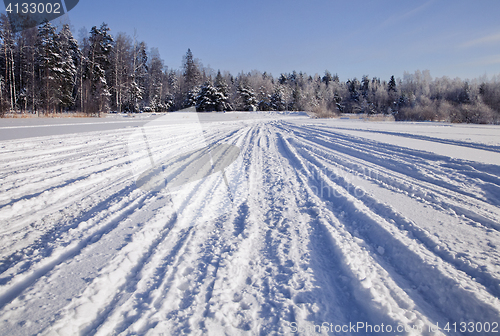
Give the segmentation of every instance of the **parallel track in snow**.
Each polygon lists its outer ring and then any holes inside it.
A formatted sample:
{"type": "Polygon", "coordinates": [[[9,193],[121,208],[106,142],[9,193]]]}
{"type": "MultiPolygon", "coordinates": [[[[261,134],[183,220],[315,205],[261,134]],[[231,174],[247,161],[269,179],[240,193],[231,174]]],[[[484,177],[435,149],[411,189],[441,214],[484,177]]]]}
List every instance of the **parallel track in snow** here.
{"type": "MultiPolygon", "coordinates": [[[[268,118],[264,120],[205,123],[204,132],[207,143],[226,143],[240,147],[243,171],[248,181],[248,197],[216,218],[204,218],[205,209],[218,200],[217,189],[226,182],[221,178],[194,182],[179,214],[166,190],[142,191],[134,185],[126,144],[132,129],[37,138],[1,142],[0,188],[0,335],[71,335],[290,334],[297,329],[302,334],[313,334],[314,327],[325,322],[337,325],[364,323],[406,328],[408,335],[427,334],[430,325],[466,322],[500,323],[500,196],[500,168],[472,163],[353,136],[338,129],[268,118]]],[[[168,145],[153,141],[152,155],[169,150],[168,145]]]]}

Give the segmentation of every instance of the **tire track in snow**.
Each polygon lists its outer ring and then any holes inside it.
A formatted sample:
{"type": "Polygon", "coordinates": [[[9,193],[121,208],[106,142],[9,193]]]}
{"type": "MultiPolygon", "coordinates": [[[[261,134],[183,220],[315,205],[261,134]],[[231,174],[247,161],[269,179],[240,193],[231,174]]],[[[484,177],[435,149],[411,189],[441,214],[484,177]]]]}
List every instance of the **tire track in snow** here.
{"type": "MultiPolygon", "coordinates": [[[[292,127],[298,136],[304,139],[311,138],[311,131],[322,136],[314,135],[313,138],[316,145],[320,145],[351,157],[360,159],[366,162],[375,164],[388,170],[404,175],[409,176],[418,182],[433,185],[436,190],[443,190],[445,195],[451,191],[464,196],[484,202],[484,198],[478,198],[479,194],[471,192],[462,186],[466,180],[468,188],[476,189],[477,181],[467,178],[463,175],[458,175],[452,180],[450,176],[456,175],[456,166],[452,173],[444,175],[441,166],[456,165],[462,161],[430,153],[367,140],[333,131],[327,131],[320,129],[308,127],[309,133],[287,124],[287,127],[292,127]],[[434,168],[436,164],[438,169],[434,168]]],[[[489,166],[478,164],[485,169],[494,169],[493,172],[484,172],[488,177],[485,182],[499,182],[500,170],[497,166],[489,166]]],[[[469,166],[473,163],[467,162],[465,166],[469,166]]],[[[497,202],[498,200],[492,199],[487,200],[497,202]]]]}
{"type": "MultiPolygon", "coordinates": [[[[445,316],[448,321],[455,321],[465,315],[467,319],[477,320],[495,320],[498,316],[497,299],[491,299],[464,277],[459,274],[453,274],[454,277],[450,278],[439,271],[440,267],[434,268],[433,263],[427,265],[420,259],[426,252],[420,249],[420,255],[404,246],[399,240],[395,240],[393,236],[398,231],[386,231],[389,226],[385,225],[380,226],[385,220],[372,213],[369,209],[363,208],[355,198],[346,191],[339,188],[321,172],[319,173],[323,180],[332,188],[337,191],[336,196],[331,202],[341,203],[340,208],[333,212],[340,213],[341,221],[353,236],[361,237],[372,249],[372,255],[377,251],[379,246],[385,246],[386,253],[382,253],[382,258],[378,257],[376,259],[385,259],[386,263],[380,263],[389,273],[394,280],[404,289],[408,285],[400,281],[399,275],[403,275],[419,292],[406,291],[416,302],[432,302],[438,311],[445,316]],[[480,297],[476,297],[462,287],[463,282],[475,287],[476,292],[481,293],[480,297]],[[364,223],[361,225],[347,225],[355,221],[364,223]],[[442,289],[444,284],[450,290],[442,289]],[[342,218],[346,212],[348,217],[342,218]],[[422,275],[417,270],[424,271],[422,275]]],[[[302,169],[307,172],[307,168],[297,154],[283,137],[287,150],[297,162],[302,169]]],[[[325,208],[334,210],[327,202],[325,208]]],[[[321,190],[322,186],[317,186],[316,190],[321,190]]],[[[427,262],[433,259],[427,258],[427,262]]]]}
{"type": "Polygon", "coordinates": [[[317,196],[311,185],[311,180],[296,171],[308,172],[302,161],[288,146],[281,133],[278,133],[282,155],[289,161],[291,166],[295,168],[295,173],[305,192],[309,196],[305,207],[316,218],[311,224],[314,234],[314,240],[312,244],[314,252],[321,255],[321,260],[337,271],[333,275],[331,271],[322,271],[325,281],[329,280],[335,283],[341,291],[347,290],[348,295],[344,295],[342,307],[351,307],[350,322],[358,322],[351,319],[367,319],[360,321],[375,324],[403,325],[410,330],[414,327],[430,324],[428,318],[416,308],[416,304],[394,283],[388,273],[382,268],[373,252],[353,236],[343,222],[338,212],[330,209],[322,198],[317,196]]]}
{"type": "MultiPolygon", "coordinates": [[[[73,213],[73,217],[65,218],[59,224],[59,225],[48,230],[31,244],[3,258],[0,264],[0,274],[13,267],[19,262],[23,261],[26,264],[26,256],[32,256],[35,250],[38,255],[30,259],[30,264],[35,265],[40,258],[48,258],[59,249],[63,249],[71,243],[64,238],[70,231],[74,240],[74,235],[79,234],[81,239],[87,231],[92,231],[93,227],[88,228],[81,224],[89,221],[98,222],[100,217],[105,216],[108,212],[108,208],[115,208],[119,202],[119,198],[129,198],[136,188],[130,184],[131,180],[127,178],[109,186],[109,187],[100,190],[101,192],[108,189],[114,190],[109,195],[97,196],[97,203],[95,197],[92,197],[90,206],[86,209],[81,209],[75,213],[73,213]],[[124,185],[122,188],[116,188],[119,184],[124,185]]],[[[16,271],[16,276],[30,270],[30,268],[23,266],[24,270],[16,271]]],[[[0,283],[5,284],[13,275],[7,278],[4,277],[0,278],[0,283]]],[[[93,195],[89,195],[80,200],[84,202],[93,195]]],[[[35,222],[32,226],[37,226],[35,222]]]]}
{"type": "MultiPolygon", "coordinates": [[[[4,271],[12,272],[18,262],[23,261],[22,268],[18,269],[15,280],[3,285],[0,303],[4,311],[8,311],[10,303],[28,288],[38,288],[40,280],[49,278],[59,266],[77,258],[82,251],[98,245],[103,237],[107,236],[118,228],[121,221],[141,207],[148,199],[144,197],[136,198],[135,186],[131,184],[131,179],[129,174],[114,176],[109,184],[109,173],[115,173],[116,169],[110,169],[105,172],[108,177],[108,185],[98,185],[96,189],[86,190],[82,189],[72,196],[73,200],[68,201],[71,207],[80,202],[86,204],[68,217],[63,217],[65,225],[53,227],[44,233],[41,237],[30,245],[14,254],[20,258],[10,258],[4,266],[4,271]],[[24,253],[30,254],[31,250],[37,254],[27,260],[30,267],[26,267],[26,255],[21,259],[24,253]]],[[[36,308],[37,312],[33,316],[40,316],[39,309],[28,305],[27,309],[36,308]]],[[[61,281],[61,291],[65,286],[65,282],[61,281]]],[[[65,298],[57,304],[64,304],[65,298]]],[[[93,167],[98,168],[101,161],[93,167]]],[[[9,334],[15,334],[14,328],[9,334]]],[[[110,161],[116,161],[115,157],[110,161]]],[[[122,158],[118,160],[125,162],[122,158]]],[[[27,296],[22,294],[21,298],[27,296]]],[[[61,211],[66,211],[66,207],[61,211]]]]}
{"type": "MultiPolygon", "coordinates": [[[[165,240],[177,220],[177,216],[175,214],[159,233],[159,237],[150,243],[146,251],[136,262],[134,267],[127,271],[128,273],[122,281],[123,284],[117,288],[116,295],[107,302],[105,308],[99,308],[97,315],[91,323],[81,325],[83,328],[79,330],[80,333],[85,334],[96,334],[100,329],[103,323],[108,319],[110,315],[116,307],[121,305],[125,298],[129,297],[135,290],[140,279],[136,276],[140,273],[156,251],[161,243],[165,240]]],[[[172,250],[172,254],[176,254],[189,237],[192,227],[190,227],[185,233],[181,235],[179,240],[172,250]]],[[[141,302],[141,304],[147,304],[147,302],[141,302]]]]}
{"type": "MultiPolygon", "coordinates": [[[[351,293],[339,280],[340,274],[332,279],[327,265],[336,264],[337,256],[318,237],[318,233],[315,229],[314,210],[308,209],[308,198],[305,194],[305,190],[299,186],[293,178],[294,174],[294,167],[289,165],[280,145],[280,135],[274,126],[269,126],[268,147],[261,150],[271,153],[275,162],[268,163],[268,167],[277,167],[279,172],[278,185],[281,187],[265,186],[272,194],[268,196],[271,216],[270,221],[275,223],[274,231],[283,231],[292,237],[308,237],[304,242],[305,263],[304,267],[313,272],[310,287],[299,280],[294,292],[292,313],[290,322],[299,322],[307,330],[311,330],[311,325],[304,324],[300,319],[306,319],[314,323],[318,324],[324,321],[342,325],[349,324],[353,315],[365,321],[367,316],[361,306],[353,303],[351,293]],[[283,221],[290,221],[289,225],[284,225],[283,221]],[[305,307],[309,309],[303,310],[297,307],[305,307]],[[281,218],[277,221],[273,218],[281,218]],[[320,246],[326,249],[317,248],[320,246]]],[[[287,236],[278,234],[275,238],[271,236],[268,246],[274,245],[290,256],[293,255],[292,246],[287,246],[287,236]]],[[[303,258],[295,258],[281,261],[277,263],[286,266],[303,258]]],[[[278,250],[267,250],[268,258],[279,255],[278,250]]],[[[291,274],[301,274],[299,270],[295,269],[291,274]]],[[[267,239],[272,230],[268,230],[267,239]]]]}
{"type": "MultiPolygon", "coordinates": [[[[412,197],[421,202],[425,201],[429,205],[440,211],[447,210],[453,215],[461,216],[467,218],[481,226],[498,230],[500,229],[497,219],[500,215],[499,208],[485,202],[479,199],[472,199],[431,183],[425,182],[407,175],[385,169],[385,166],[380,166],[365,160],[337,151],[335,147],[330,143],[319,141],[312,142],[304,137],[300,137],[301,146],[307,147],[310,151],[317,154],[327,161],[333,163],[342,169],[350,173],[361,175],[365,178],[380,185],[381,187],[392,190],[407,196],[412,197]]],[[[291,139],[292,142],[297,140],[291,139]]]]}
{"type": "MultiPolygon", "coordinates": [[[[169,292],[174,278],[178,276],[178,268],[188,269],[191,267],[182,267],[176,264],[176,260],[181,263],[184,259],[185,249],[197,241],[193,237],[199,235],[203,236],[203,229],[200,233],[181,234],[183,238],[179,239],[176,232],[168,235],[164,235],[152,245],[139,263],[142,267],[134,269],[125,291],[132,294],[123,295],[119,293],[112,299],[105,300],[105,305],[93,309],[100,312],[91,322],[88,318],[71,327],[75,330],[82,328],[88,332],[102,334],[107,334],[111,331],[115,332],[124,330],[128,328],[136,328],[133,324],[140,324],[145,320],[149,322],[144,326],[138,328],[154,328],[154,322],[150,322],[149,318],[145,318],[142,314],[150,314],[147,310],[143,312],[141,306],[151,304],[161,311],[163,303],[155,302],[154,296],[160,290],[164,295],[169,292]],[[125,319],[121,317],[122,306],[138,313],[125,319]],[[135,275],[141,273],[141,278],[135,275]],[[155,275],[150,275],[153,270],[155,275]],[[145,291],[141,290],[146,285],[145,291]],[[175,246],[172,251],[171,246],[175,246]]],[[[210,184],[205,186],[203,190],[197,190],[203,185],[200,181],[191,193],[194,204],[199,204],[198,208],[202,208],[202,204],[213,188],[210,184]]],[[[190,306],[191,296],[187,294],[181,301],[181,306],[185,309],[190,306]]],[[[196,213],[192,213],[182,220],[188,222],[199,217],[196,213]]],[[[69,323],[62,321],[56,327],[62,330],[67,330],[69,323]]],[[[187,228],[189,233],[192,228],[193,224],[187,228]]],[[[210,251],[207,258],[215,252],[210,251]]],[[[175,317],[170,311],[171,319],[175,317]]],[[[197,281],[204,281],[200,277],[197,281]]],[[[79,304],[74,302],[73,307],[79,304]]],[[[101,277],[106,276],[105,272],[101,277]]]]}
{"type": "MultiPolygon", "coordinates": [[[[411,197],[433,211],[443,212],[443,208],[436,207],[436,197],[432,197],[430,190],[422,188],[419,192],[413,187],[408,189],[405,185],[413,180],[407,176],[402,177],[392,173],[390,182],[386,172],[376,166],[366,165],[359,168],[361,164],[367,163],[358,160],[350,161],[342,154],[334,156],[328,154],[325,147],[312,146],[309,140],[293,138],[289,141],[304,157],[308,162],[312,163],[331,178],[336,181],[354,196],[361,200],[376,213],[385,218],[389,218],[399,227],[410,232],[426,246],[429,250],[445,261],[452,264],[458,269],[465,272],[482,284],[494,295],[498,297],[500,292],[500,282],[496,276],[490,273],[492,271],[486,268],[480,255],[472,255],[468,258],[462,253],[456,253],[452,248],[441,242],[434,236],[418,226],[412,221],[396,212],[389,206],[380,203],[375,199],[369,197],[364,193],[363,198],[355,194],[357,186],[345,180],[356,180],[356,173],[362,174],[364,179],[374,182],[383,188],[388,188],[387,183],[398,188],[392,191],[403,193],[402,198],[411,197]],[[339,176],[338,170],[344,171],[339,176]],[[368,166],[369,174],[365,174],[368,166]]],[[[470,224],[475,227],[475,234],[480,233],[488,239],[498,241],[498,233],[489,229],[489,220],[481,217],[481,221],[470,224]]],[[[457,210],[458,206],[454,202],[458,201],[459,197],[452,194],[453,200],[443,199],[440,203],[442,207],[457,210]]],[[[469,204],[460,207],[470,206],[475,203],[471,200],[466,200],[462,195],[461,202],[469,204]]],[[[495,249],[491,249],[490,254],[499,255],[495,249]]],[[[408,204],[409,207],[418,208],[418,204],[408,204]]],[[[418,185],[419,181],[413,181],[412,185],[418,185]]],[[[477,221],[478,215],[470,216],[477,221]]],[[[358,185],[367,185],[358,181],[358,185]]],[[[425,186],[432,188],[432,184],[425,186]]],[[[333,148],[328,147],[331,153],[333,148]]],[[[468,237],[463,237],[466,242],[468,237]]],[[[486,243],[490,244],[487,239],[486,243]]]]}
{"type": "Polygon", "coordinates": [[[103,221],[101,225],[93,230],[91,234],[73,243],[55,255],[40,262],[36,269],[21,280],[16,278],[16,282],[10,286],[6,292],[1,295],[2,305],[5,316],[17,316],[13,321],[19,320],[20,314],[32,317],[27,325],[12,324],[3,326],[2,330],[7,327],[10,335],[24,335],[29,331],[34,334],[47,326],[56,314],[57,310],[65,306],[71,298],[78,295],[87,286],[89,281],[102,266],[109,262],[109,257],[116,253],[126,240],[129,235],[137,229],[129,225],[126,219],[139,210],[146,200],[146,197],[137,197],[124,204],[121,209],[117,207],[115,214],[103,221]],[[47,307],[49,301],[54,301],[51,305],[47,307]]]}
{"type": "MultiPolygon", "coordinates": [[[[389,221],[396,227],[402,228],[411,233],[414,239],[418,239],[419,243],[423,244],[429,251],[445,261],[451,264],[456,268],[466,273],[472,278],[486,287],[487,290],[496,297],[500,297],[500,280],[486,270],[485,266],[481,264],[477,258],[465,260],[461,258],[457,258],[455,253],[425,230],[419,227],[412,221],[385,204],[381,203],[374,198],[369,196],[363,192],[361,196],[356,194],[357,186],[347,181],[325,165],[326,161],[319,156],[313,153],[302,153],[301,155],[320,170],[325,171],[330,179],[334,176],[334,180],[353,196],[360,200],[375,213],[389,221]]],[[[304,149],[295,147],[298,152],[304,151],[304,149]]],[[[353,175],[350,179],[354,179],[353,175]]]]}
{"type": "Polygon", "coordinates": [[[0,309],[4,308],[8,303],[21,294],[24,290],[53,269],[58,265],[78,255],[82,250],[90,245],[96,243],[104,235],[116,228],[120,221],[137,208],[144,202],[145,197],[141,197],[126,204],[113,215],[106,224],[100,226],[92,230],[91,234],[75,243],[73,243],[66,247],[56,255],[44,259],[37,265],[36,269],[31,271],[30,274],[25,276],[23,280],[17,280],[13,283],[7,285],[0,294],[0,309]]]}
{"type": "MultiPolygon", "coordinates": [[[[152,284],[142,281],[147,284],[138,295],[149,297],[155,308],[153,312],[145,312],[139,317],[135,317],[119,329],[131,328],[145,333],[149,330],[169,331],[169,333],[192,331],[193,326],[206,331],[206,327],[200,317],[210,317],[210,302],[212,297],[215,280],[222,261],[230,255],[233,243],[228,233],[240,216],[245,216],[241,212],[231,213],[197,227],[197,231],[193,235],[189,242],[184,243],[183,252],[176,255],[175,262],[168,262],[173,256],[166,257],[167,262],[160,265],[156,274],[161,274],[152,284]]],[[[230,132],[217,140],[241,145],[249,134],[243,130],[230,132]]],[[[199,199],[209,198],[211,186],[206,185],[202,193],[197,194],[199,199]]],[[[110,329],[103,328],[104,335],[110,329]]]]}
{"type": "Polygon", "coordinates": [[[110,166],[103,169],[100,164],[94,166],[94,172],[86,170],[87,175],[82,176],[80,171],[75,172],[76,176],[68,176],[71,180],[48,188],[36,195],[30,195],[22,197],[18,200],[24,204],[20,208],[17,203],[13,206],[19,209],[15,217],[8,220],[16,225],[7,225],[1,232],[11,240],[2,244],[5,251],[9,244],[16,241],[15,236],[25,236],[21,239],[29,245],[22,247],[18,246],[18,250],[12,254],[3,256],[0,268],[2,273],[22,258],[34,251],[44,257],[50,256],[53,245],[57,243],[60,238],[70,230],[74,233],[78,232],[78,226],[89,219],[97,213],[117,202],[118,196],[125,197],[134,190],[130,187],[131,177],[123,167],[123,158],[117,167],[110,166]],[[31,230],[31,234],[41,233],[38,237],[34,236],[31,240],[26,238],[26,230],[31,230]],[[31,209],[31,204],[43,205],[43,210],[31,209]],[[55,227],[52,222],[54,217],[60,221],[55,227]]]}
{"type": "MultiPolygon", "coordinates": [[[[446,144],[471,148],[494,152],[500,152],[500,146],[490,145],[478,143],[472,143],[464,141],[456,140],[451,140],[422,135],[406,133],[377,130],[372,130],[366,129],[362,132],[378,133],[399,136],[428,141],[441,143],[446,144]]],[[[351,128],[343,128],[343,127],[339,130],[345,130],[360,131],[359,129],[351,128]]]]}
{"type": "MultiPolygon", "coordinates": [[[[85,167],[87,174],[101,169],[111,184],[107,190],[102,183],[91,190],[79,189],[63,208],[71,213],[75,202],[83,204],[82,211],[64,215],[60,229],[43,226],[45,244],[34,242],[30,247],[57,256],[73,241],[84,240],[88,244],[52,267],[50,258],[32,259],[32,266],[23,272],[25,276],[45,264],[50,268],[1,309],[0,334],[34,334],[43,329],[43,334],[155,334],[160,333],[225,334],[290,334],[290,322],[311,331],[314,323],[326,321],[341,324],[352,321],[411,325],[456,319],[450,322],[498,317],[499,306],[495,298],[470,277],[483,276],[482,284],[498,280],[488,269],[477,270],[452,256],[458,245],[449,245],[449,252],[434,250],[435,237],[408,217],[373,196],[353,194],[354,185],[343,173],[338,179],[330,173],[342,171],[352,175],[368,168],[378,172],[362,182],[375,188],[390,192],[443,213],[451,209],[474,212],[472,206],[477,206],[477,214],[469,213],[466,220],[479,222],[477,229],[485,234],[494,227],[496,208],[487,202],[496,194],[475,195],[459,182],[474,183],[474,172],[458,161],[446,165],[432,162],[436,157],[420,156],[420,152],[398,152],[397,147],[383,146],[311,127],[296,127],[283,121],[208,124],[204,130],[207,143],[223,141],[239,145],[251,190],[247,202],[222,217],[204,221],[199,210],[208,204],[216,183],[192,188],[183,218],[174,218],[166,197],[163,193],[137,194],[130,188],[131,176],[111,176],[114,171],[105,167],[124,163],[120,146],[110,146],[85,167]],[[49,287],[64,291],[71,284],[75,287],[67,302],[37,304],[50,296],[49,287]],[[340,197],[329,198],[317,193],[323,184],[336,191],[340,197]],[[454,170],[458,172],[447,181],[436,183],[439,178],[454,170]],[[89,266],[81,271],[88,275],[84,280],[73,274],[83,265],[89,266]],[[5,320],[9,318],[21,323],[11,330],[5,320]],[[89,224],[81,228],[75,225],[87,218],[89,224]],[[122,211],[121,217],[112,219],[111,212],[122,211]],[[51,237],[62,238],[51,245],[47,240],[51,237]],[[424,172],[433,173],[432,178],[422,179],[424,172]],[[310,178],[316,173],[321,179],[310,178]],[[483,221],[489,217],[493,224],[483,221]]],[[[87,156],[82,150],[82,156],[56,151],[45,167],[55,180],[39,187],[49,189],[62,175],[49,165],[62,165],[68,172],[87,156]]],[[[495,173],[473,165],[479,179],[496,185],[495,173]]],[[[24,166],[12,167],[28,174],[37,170],[36,158],[22,158],[24,166]]],[[[20,259],[8,265],[6,272],[21,266],[20,259]]],[[[22,281],[22,274],[11,280],[22,281]]]]}
{"type": "MultiPolygon", "coordinates": [[[[205,323],[208,332],[216,333],[237,334],[243,333],[260,334],[287,333],[291,332],[290,323],[296,323],[302,328],[312,329],[312,319],[320,320],[325,317],[324,308],[328,311],[327,315],[334,321],[341,321],[343,314],[333,302],[338,302],[334,294],[341,295],[341,288],[335,294],[328,290],[321,290],[315,285],[309,260],[308,216],[297,212],[297,204],[285,171],[281,167],[281,159],[275,147],[275,135],[265,123],[256,130],[257,135],[248,149],[243,152],[243,156],[251,162],[249,169],[251,190],[249,201],[249,217],[245,222],[245,240],[239,244],[240,248],[224,260],[231,261],[231,266],[227,265],[219,270],[220,276],[214,286],[214,312],[205,323]],[[241,267],[236,271],[233,262],[241,267]],[[254,320],[257,313],[261,318],[254,320]]],[[[325,287],[330,287],[326,281],[325,287]]]]}
{"type": "MultiPolygon", "coordinates": [[[[115,144],[99,138],[76,138],[72,137],[48,142],[41,139],[30,144],[33,148],[28,149],[24,148],[10,155],[3,155],[4,160],[0,166],[0,169],[5,176],[2,188],[10,183],[15,183],[17,187],[28,184],[44,182],[48,178],[55,177],[52,175],[60,171],[67,171],[73,169],[81,169],[89,166],[88,161],[92,165],[93,161],[100,159],[117,160],[116,153],[124,148],[124,145],[119,141],[115,144]],[[54,149],[47,149],[49,147],[54,149]]],[[[122,136],[119,134],[114,137],[122,136]]]]}
{"type": "MultiPolygon", "coordinates": [[[[48,178],[49,182],[46,187],[37,192],[28,194],[24,194],[15,198],[11,198],[9,202],[5,203],[0,206],[0,212],[3,208],[8,207],[14,204],[22,201],[24,203],[33,204],[40,203],[38,197],[44,194],[46,195],[52,193],[64,193],[65,187],[73,187],[78,185],[78,182],[82,182],[90,180],[90,178],[99,175],[103,175],[110,171],[116,170],[113,164],[108,167],[97,170],[92,169],[92,170],[81,175],[74,177],[65,177],[63,183],[50,183],[51,178],[48,178]]],[[[61,176],[54,176],[53,180],[58,182],[61,178],[61,176]]],[[[92,184],[96,183],[92,180],[92,184]]],[[[26,213],[21,214],[26,216],[26,213]]],[[[82,188],[87,186],[85,184],[82,188]]],[[[12,217],[8,217],[9,219],[12,217]]]]}

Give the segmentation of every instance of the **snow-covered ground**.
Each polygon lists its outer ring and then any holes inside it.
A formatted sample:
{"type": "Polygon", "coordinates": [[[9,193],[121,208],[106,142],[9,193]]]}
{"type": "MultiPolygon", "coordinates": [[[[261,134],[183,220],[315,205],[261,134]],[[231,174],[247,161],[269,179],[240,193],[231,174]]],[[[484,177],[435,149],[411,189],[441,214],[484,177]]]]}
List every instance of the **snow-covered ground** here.
{"type": "Polygon", "coordinates": [[[165,122],[164,116],[149,116],[131,120],[118,116],[107,118],[106,129],[98,121],[0,121],[0,217],[0,335],[253,335],[286,334],[388,335],[500,334],[500,127],[490,126],[310,119],[304,115],[232,113],[218,113],[178,122],[165,122]],[[206,149],[218,148],[213,170],[205,170],[206,149]]]}

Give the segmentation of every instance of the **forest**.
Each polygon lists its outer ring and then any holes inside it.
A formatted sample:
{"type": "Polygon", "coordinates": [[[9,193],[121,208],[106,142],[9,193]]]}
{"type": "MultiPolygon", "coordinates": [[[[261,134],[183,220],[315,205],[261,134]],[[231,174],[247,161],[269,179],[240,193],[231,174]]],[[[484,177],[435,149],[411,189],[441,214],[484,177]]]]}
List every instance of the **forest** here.
{"type": "Polygon", "coordinates": [[[360,80],[356,78],[341,81],[337,75],[327,70],[322,74],[311,75],[301,72],[280,73],[276,78],[271,73],[256,71],[236,74],[207,67],[188,49],[180,69],[173,69],[165,65],[157,49],[124,33],[111,34],[107,24],[82,32],[77,41],[68,25],[56,26],[47,21],[38,27],[13,33],[7,17],[3,14],[0,18],[0,116],[11,114],[34,114],[41,115],[76,112],[95,117],[105,112],[167,112],[195,106],[198,111],[307,111],[317,117],[331,117],[341,114],[382,114],[394,116],[395,120],[436,121],[500,124],[500,76],[484,77],[471,80],[453,79],[446,77],[432,78],[428,70],[403,73],[403,78],[380,78],[363,75],[360,80]]]}

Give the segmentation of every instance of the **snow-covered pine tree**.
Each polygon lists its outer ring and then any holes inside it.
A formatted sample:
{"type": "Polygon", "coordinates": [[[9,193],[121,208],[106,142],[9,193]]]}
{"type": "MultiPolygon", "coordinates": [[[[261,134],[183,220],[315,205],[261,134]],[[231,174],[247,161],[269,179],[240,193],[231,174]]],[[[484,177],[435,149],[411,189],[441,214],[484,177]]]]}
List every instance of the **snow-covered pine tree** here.
{"type": "Polygon", "coordinates": [[[350,80],[347,81],[346,84],[349,94],[348,99],[346,102],[346,111],[344,112],[351,113],[358,113],[362,111],[361,102],[360,100],[361,96],[359,91],[360,91],[361,84],[357,78],[350,80]]]}
{"type": "Polygon", "coordinates": [[[58,98],[61,108],[67,109],[73,106],[75,102],[75,98],[74,91],[76,83],[77,66],[80,60],[80,52],[77,41],[74,38],[68,24],[65,24],[58,36],[61,51],[60,66],[61,71],[59,81],[60,88],[58,92],[58,98]]]}
{"type": "Polygon", "coordinates": [[[270,106],[271,110],[280,111],[284,111],[286,107],[286,102],[284,98],[283,86],[279,85],[275,85],[274,91],[270,99],[270,106]]]}
{"type": "Polygon", "coordinates": [[[166,75],[166,89],[165,104],[168,104],[167,110],[174,110],[182,108],[182,94],[180,90],[179,81],[177,74],[174,70],[170,70],[166,75]]]}
{"type": "Polygon", "coordinates": [[[392,75],[388,84],[388,92],[397,92],[397,88],[395,79],[393,75],[392,75]]]}
{"type": "Polygon", "coordinates": [[[271,96],[266,92],[266,88],[262,85],[259,90],[259,93],[257,98],[258,102],[258,110],[261,111],[269,111],[271,108],[271,101],[270,103],[271,96]]]}
{"type": "Polygon", "coordinates": [[[299,86],[300,85],[295,85],[292,92],[292,100],[289,108],[291,109],[289,110],[299,111],[303,109],[302,102],[302,92],[299,86]]]}
{"type": "Polygon", "coordinates": [[[471,95],[472,97],[470,86],[468,82],[466,82],[462,85],[464,86],[459,90],[458,98],[457,99],[458,103],[463,104],[468,104],[472,102],[472,100],[471,95]]]}
{"type": "Polygon", "coordinates": [[[38,29],[38,37],[36,45],[37,55],[37,60],[36,60],[41,86],[40,95],[40,99],[42,107],[46,113],[53,112],[60,102],[59,98],[61,95],[61,79],[63,70],[61,67],[63,62],[62,59],[62,51],[60,42],[56,33],[56,29],[50,22],[45,20],[38,29]]]}
{"type": "Polygon", "coordinates": [[[130,112],[138,112],[139,108],[139,102],[142,101],[144,92],[141,88],[137,83],[136,81],[132,81],[130,84],[129,91],[131,99],[130,100],[130,104],[127,109],[130,112]]]}
{"type": "Polygon", "coordinates": [[[388,100],[387,104],[391,109],[392,111],[396,111],[392,113],[397,113],[398,103],[399,105],[398,92],[395,79],[393,75],[392,75],[389,82],[387,87],[388,95],[388,100]]]}
{"type": "Polygon", "coordinates": [[[184,101],[182,105],[184,108],[196,106],[197,100],[200,90],[200,86],[195,86],[188,92],[184,101]]]}
{"type": "Polygon", "coordinates": [[[356,77],[355,79],[349,80],[348,80],[346,84],[347,84],[350,95],[350,97],[351,101],[355,102],[359,102],[360,94],[359,92],[360,84],[356,77]]]}
{"type": "Polygon", "coordinates": [[[326,69],[325,74],[322,79],[322,82],[326,84],[326,86],[328,86],[330,82],[331,82],[333,81],[333,77],[331,73],[329,73],[331,72],[327,70],[326,69]]]}
{"type": "Polygon", "coordinates": [[[170,110],[174,105],[175,103],[175,99],[174,95],[170,93],[166,93],[163,102],[165,110],[166,111],[170,110]]]}
{"type": "Polygon", "coordinates": [[[282,73],[281,75],[280,73],[280,76],[278,80],[279,84],[284,85],[286,84],[288,80],[286,75],[282,73]]]}
{"type": "Polygon", "coordinates": [[[232,107],[229,101],[229,89],[227,84],[224,78],[221,74],[219,70],[215,79],[216,97],[216,105],[217,103],[216,110],[219,111],[223,111],[232,110],[232,107]]]}
{"type": "Polygon", "coordinates": [[[248,111],[252,111],[257,107],[258,103],[254,92],[252,88],[249,86],[243,84],[238,87],[238,92],[240,96],[242,107],[243,110],[248,111]]]}
{"type": "Polygon", "coordinates": [[[107,24],[103,23],[100,28],[92,27],[89,39],[89,52],[87,58],[87,78],[90,82],[90,93],[87,97],[86,109],[85,113],[95,114],[95,113],[99,114],[108,109],[110,94],[106,77],[106,72],[109,68],[111,63],[110,55],[111,56],[113,38],[109,33],[109,29],[107,24]]]}
{"type": "Polygon", "coordinates": [[[148,74],[147,58],[147,48],[145,42],[140,42],[139,44],[134,46],[133,75],[132,86],[130,91],[132,95],[131,99],[134,104],[133,107],[133,111],[136,112],[140,110],[140,102],[145,99],[147,78],[148,74]]]}
{"type": "Polygon", "coordinates": [[[362,78],[361,87],[361,93],[363,97],[367,99],[368,97],[370,82],[368,75],[364,75],[362,78]]]}
{"type": "Polygon", "coordinates": [[[192,94],[197,90],[196,88],[200,83],[201,78],[202,78],[200,69],[196,61],[193,57],[193,54],[189,48],[183,60],[183,79],[184,79],[182,87],[181,92],[184,96],[184,107],[189,107],[195,105],[187,105],[193,103],[196,96],[192,94]]]}
{"type": "Polygon", "coordinates": [[[217,93],[217,89],[214,87],[210,81],[206,81],[201,87],[196,98],[196,108],[198,112],[204,111],[208,112],[209,111],[215,111],[217,107],[218,103],[218,99],[219,97],[217,93]]]}
{"type": "Polygon", "coordinates": [[[335,106],[339,113],[343,113],[344,111],[345,106],[346,105],[342,104],[342,97],[338,92],[334,92],[333,102],[335,105],[335,106]]]}

